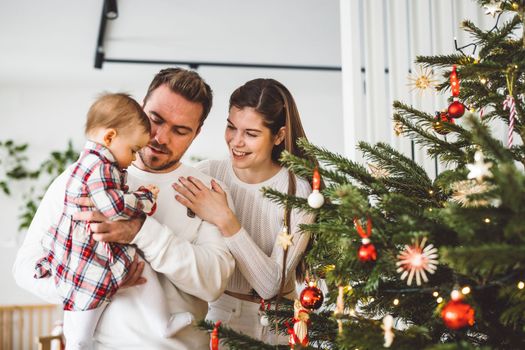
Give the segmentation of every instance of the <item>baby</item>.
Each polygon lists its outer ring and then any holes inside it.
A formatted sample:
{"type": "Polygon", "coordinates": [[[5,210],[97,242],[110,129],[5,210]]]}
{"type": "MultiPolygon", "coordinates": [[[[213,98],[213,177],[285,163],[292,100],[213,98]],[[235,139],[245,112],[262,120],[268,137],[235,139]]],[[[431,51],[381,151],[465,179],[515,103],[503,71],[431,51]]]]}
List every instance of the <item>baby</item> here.
{"type": "MultiPolygon", "coordinates": [[[[145,214],[152,215],[156,208],[157,187],[153,185],[141,187],[136,192],[129,192],[126,183],[126,169],[135,159],[136,152],[149,143],[151,127],[148,118],[138,103],[125,93],[103,95],[95,101],[88,112],[85,132],[88,140],[78,160],[73,167],[67,183],[62,215],[44,236],[42,244],[47,255],[37,262],[35,278],[53,277],[58,293],[63,300],[64,310],[64,331],[67,349],[91,349],[94,331],[104,309],[126,278],[129,267],[134,259],[136,252],[133,246],[114,243],[97,242],[92,238],[89,223],[73,221],[72,216],[75,212],[95,209],[76,204],[78,197],[89,197],[97,210],[112,220],[126,220],[145,214]]],[[[143,275],[148,280],[147,284],[141,287],[147,312],[142,313],[150,316],[148,322],[164,336],[169,337],[193,321],[190,313],[169,315],[166,300],[156,275],[146,263],[143,275]]]]}

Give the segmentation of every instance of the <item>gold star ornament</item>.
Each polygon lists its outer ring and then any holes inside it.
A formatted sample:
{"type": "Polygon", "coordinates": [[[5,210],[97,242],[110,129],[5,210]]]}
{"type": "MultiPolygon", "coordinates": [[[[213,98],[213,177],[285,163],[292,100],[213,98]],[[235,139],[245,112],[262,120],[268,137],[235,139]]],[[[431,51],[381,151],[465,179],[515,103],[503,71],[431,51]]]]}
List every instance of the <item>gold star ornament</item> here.
{"type": "Polygon", "coordinates": [[[400,136],[403,132],[404,128],[404,126],[402,122],[398,120],[399,121],[395,121],[394,126],[394,131],[396,136],[400,136]]]}
{"type": "Polygon", "coordinates": [[[292,236],[289,234],[288,233],[287,227],[283,227],[283,228],[280,234],[278,235],[277,240],[278,244],[285,250],[287,250],[290,245],[292,245],[292,236]]]}
{"type": "Polygon", "coordinates": [[[479,199],[474,199],[470,197],[474,195],[480,195],[490,190],[494,187],[489,185],[485,182],[480,183],[475,180],[463,180],[453,183],[450,187],[453,192],[450,199],[452,201],[459,204],[464,207],[480,207],[489,205],[489,200],[481,198],[479,199]]]}
{"type": "Polygon", "coordinates": [[[379,166],[372,163],[368,163],[369,170],[371,174],[374,178],[384,178],[389,176],[390,175],[389,171],[384,169],[379,166]]]}
{"type": "Polygon", "coordinates": [[[485,10],[485,14],[490,15],[493,17],[495,17],[498,13],[502,12],[501,5],[503,4],[499,1],[497,1],[493,0],[488,3],[482,6],[485,10]]]}
{"type": "Polygon", "coordinates": [[[412,88],[409,90],[412,91],[417,90],[420,95],[429,89],[435,90],[438,81],[434,77],[432,70],[428,68],[424,68],[421,66],[417,66],[415,74],[411,74],[408,78],[409,82],[407,85],[412,88]]]}

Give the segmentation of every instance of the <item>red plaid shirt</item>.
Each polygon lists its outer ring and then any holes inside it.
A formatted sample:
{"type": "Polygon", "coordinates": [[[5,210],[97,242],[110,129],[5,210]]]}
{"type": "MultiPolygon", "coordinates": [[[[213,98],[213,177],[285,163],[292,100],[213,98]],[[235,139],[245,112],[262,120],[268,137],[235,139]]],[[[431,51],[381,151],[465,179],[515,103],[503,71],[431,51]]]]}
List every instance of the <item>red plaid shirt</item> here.
{"type": "Polygon", "coordinates": [[[71,220],[74,212],[92,210],[92,208],[79,206],[72,201],[80,197],[90,197],[98,210],[111,220],[124,220],[136,217],[144,212],[149,213],[155,209],[155,202],[152,194],[149,190],[142,188],[135,192],[128,193],[126,183],[126,171],[120,170],[111,152],[103,146],[94,142],[88,141],[79,159],[75,164],[67,183],[63,212],[56,226],[51,227],[43,239],[42,243],[47,255],[37,263],[35,278],[49,277],[52,273],[59,295],[63,298],[64,310],[87,310],[95,308],[104,302],[108,302],[122,283],[135,254],[135,247],[113,243],[106,245],[111,251],[112,261],[109,257],[104,244],[93,239],[89,227],[89,223],[71,220]]]}

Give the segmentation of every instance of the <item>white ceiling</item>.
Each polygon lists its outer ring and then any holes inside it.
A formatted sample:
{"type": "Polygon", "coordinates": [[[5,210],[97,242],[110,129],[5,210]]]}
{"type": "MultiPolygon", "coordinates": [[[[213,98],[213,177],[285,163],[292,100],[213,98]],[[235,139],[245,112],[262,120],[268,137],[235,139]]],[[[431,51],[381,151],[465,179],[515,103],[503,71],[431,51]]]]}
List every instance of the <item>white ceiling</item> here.
{"type": "MultiPolygon", "coordinates": [[[[108,22],[105,45],[107,58],[165,60],[189,60],[226,62],[340,66],[339,1],[335,0],[174,0],[119,0],[119,17],[114,21],[108,22]]],[[[0,83],[17,83],[39,80],[61,81],[75,79],[89,79],[98,77],[93,67],[96,42],[102,7],[102,0],[0,0],[0,83]]],[[[103,70],[119,70],[116,64],[105,63],[103,70]]],[[[129,74],[129,70],[122,70],[122,74],[129,74]]]]}

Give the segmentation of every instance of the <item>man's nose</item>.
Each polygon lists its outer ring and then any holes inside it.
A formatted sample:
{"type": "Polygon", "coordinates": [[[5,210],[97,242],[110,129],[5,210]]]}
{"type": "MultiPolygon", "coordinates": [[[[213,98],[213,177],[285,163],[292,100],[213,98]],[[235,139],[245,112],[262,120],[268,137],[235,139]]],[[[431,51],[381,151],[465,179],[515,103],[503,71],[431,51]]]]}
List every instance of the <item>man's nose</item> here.
{"type": "Polygon", "coordinates": [[[166,144],[167,142],[167,132],[166,128],[162,125],[160,126],[155,127],[157,128],[152,129],[153,135],[153,137],[158,144],[166,144]]]}

